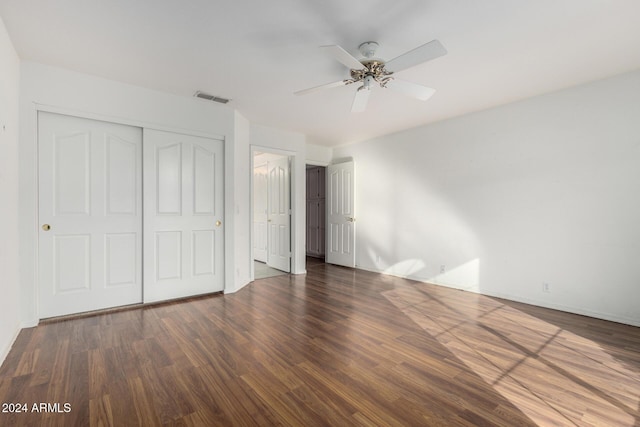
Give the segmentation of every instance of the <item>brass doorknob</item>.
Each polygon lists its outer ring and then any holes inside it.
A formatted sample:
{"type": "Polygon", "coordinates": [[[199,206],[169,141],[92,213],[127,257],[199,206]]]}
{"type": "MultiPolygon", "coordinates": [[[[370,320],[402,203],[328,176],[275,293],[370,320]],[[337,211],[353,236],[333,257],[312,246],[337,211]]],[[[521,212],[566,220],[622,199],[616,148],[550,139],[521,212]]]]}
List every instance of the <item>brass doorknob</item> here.
{"type": "Polygon", "coordinates": [[[44,224],[43,226],[42,224],[42,229],[45,231],[49,231],[51,227],[50,226],[49,224],[44,224]]]}
{"type": "Polygon", "coordinates": [[[219,220],[217,220],[215,224],[217,227],[221,226],[222,224],[223,223],[219,220]]]}

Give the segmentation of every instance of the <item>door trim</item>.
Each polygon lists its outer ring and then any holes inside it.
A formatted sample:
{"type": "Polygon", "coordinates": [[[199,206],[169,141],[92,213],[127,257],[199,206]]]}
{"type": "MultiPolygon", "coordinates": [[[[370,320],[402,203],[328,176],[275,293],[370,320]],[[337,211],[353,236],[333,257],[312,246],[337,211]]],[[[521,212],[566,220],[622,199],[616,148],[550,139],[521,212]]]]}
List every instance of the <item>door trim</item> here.
{"type": "Polygon", "coordinates": [[[37,103],[34,103],[36,116],[36,127],[37,125],[37,112],[47,112],[100,121],[137,127],[144,129],[151,129],[155,130],[200,137],[226,141],[225,135],[187,129],[139,120],[113,116],[76,109],[37,103]]]}

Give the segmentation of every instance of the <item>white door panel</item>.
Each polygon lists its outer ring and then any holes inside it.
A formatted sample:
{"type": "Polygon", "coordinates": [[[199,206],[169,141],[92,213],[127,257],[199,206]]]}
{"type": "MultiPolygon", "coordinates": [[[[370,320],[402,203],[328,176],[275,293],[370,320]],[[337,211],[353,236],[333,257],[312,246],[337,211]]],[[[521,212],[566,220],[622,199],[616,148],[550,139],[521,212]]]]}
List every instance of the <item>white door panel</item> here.
{"type": "Polygon", "coordinates": [[[223,218],[223,142],[218,140],[145,129],[144,142],[144,301],[151,302],[220,291],[224,290],[223,251],[224,245],[223,218]]]}
{"type": "Polygon", "coordinates": [[[355,268],[355,202],[354,198],[355,182],[355,169],[353,161],[332,165],[327,168],[328,189],[327,196],[328,226],[327,233],[327,245],[326,262],[355,268]]]}
{"type": "Polygon", "coordinates": [[[136,215],[139,208],[139,198],[141,198],[140,189],[136,187],[140,180],[141,170],[140,166],[141,162],[140,157],[140,143],[135,144],[117,137],[109,135],[106,142],[106,174],[107,178],[106,183],[106,209],[109,215],[136,215]]]}
{"type": "Polygon", "coordinates": [[[282,157],[268,162],[268,245],[267,264],[272,267],[285,272],[290,272],[290,180],[289,161],[288,157],[282,157]]]}
{"type": "Polygon", "coordinates": [[[43,318],[141,302],[142,297],[141,240],[142,225],[141,184],[141,158],[142,132],[139,128],[55,114],[40,112],[38,117],[39,197],[39,317],[43,318]],[[47,232],[41,227],[46,224],[51,227],[47,232]]]}
{"type": "Polygon", "coordinates": [[[136,233],[112,233],[106,235],[105,246],[105,262],[106,286],[110,287],[126,285],[135,281],[135,275],[142,269],[137,264],[141,258],[135,253],[138,246],[136,241],[137,237],[136,233]]]}

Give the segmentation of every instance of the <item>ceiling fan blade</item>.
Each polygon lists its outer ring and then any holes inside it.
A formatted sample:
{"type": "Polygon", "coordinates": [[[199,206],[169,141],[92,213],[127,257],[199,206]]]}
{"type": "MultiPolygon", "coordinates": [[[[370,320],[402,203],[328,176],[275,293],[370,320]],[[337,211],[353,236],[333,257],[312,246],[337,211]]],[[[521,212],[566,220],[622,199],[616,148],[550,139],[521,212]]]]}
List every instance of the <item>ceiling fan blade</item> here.
{"type": "Polygon", "coordinates": [[[385,63],[385,69],[394,72],[398,72],[445,55],[448,52],[438,40],[434,40],[423,45],[401,55],[385,63]]]}
{"type": "Polygon", "coordinates": [[[395,78],[386,83],[385,87],[406,95],[420,100],[425,101],[431,97],[435,93],[434,89],[406,81],[395,78]]]}
{"type": "Polygon", "coordinates": [[[352,105],[351,112],[363,112],[366,108],[371,91],[370,89],[361,86],[356,92],[352,105]]]}
{"type": "Polygon", "coordinates": [[[337,45],[320,46],[320,48],[326,53],[330,55],[350,69],[360,69],[365,68],[360,61],[359,61],[341,47],[337,45]]]}
{"type": "Polygon", "coordinates": [[[339,81],[338,81],[306,89],[295,92],[293,93],[296,95],[303,95],[320,91],[322,90],[345,85],[347,83],[343,80],[339,81]]]}

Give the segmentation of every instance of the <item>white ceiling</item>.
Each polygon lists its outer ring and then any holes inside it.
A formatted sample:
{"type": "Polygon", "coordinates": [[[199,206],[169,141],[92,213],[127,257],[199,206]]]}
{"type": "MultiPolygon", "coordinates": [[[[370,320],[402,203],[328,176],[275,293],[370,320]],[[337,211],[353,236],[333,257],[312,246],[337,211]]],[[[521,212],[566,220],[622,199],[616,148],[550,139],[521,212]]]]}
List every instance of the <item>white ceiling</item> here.
{"type": "Polygon", "coordinates": [[[187,0],[0,0],[0,14],[21,59],[49,64],[188,97],[198,90],[233,100],[228,104],[253,122],[307,134],[309,142],[331,146],[361,140],[640,68],[640,1],[636,0],[299,0],[187,0]],[[374,40],[381,44],[376,56],[388,60],[433,39],[439,39],[449,52],[446,56],[402,72],[398,77],[437,89],[430,101],[421,102],[382,88],[372,93],[366,113],[350,113],[355,84],[299,97],[292,92],[349,77],[347,68],[320,52],[319,45],[339,44],[359,59],[357,46],[364,41],[374,40]]]}

